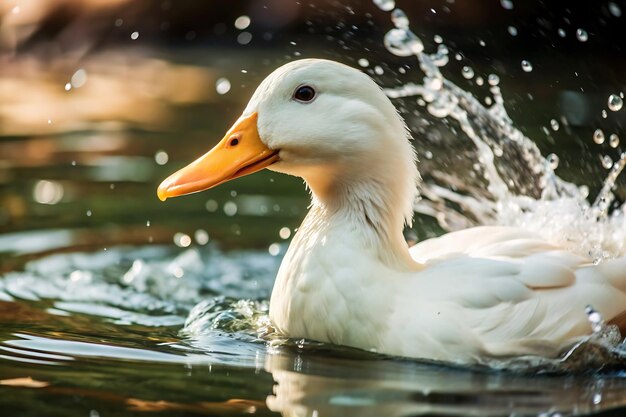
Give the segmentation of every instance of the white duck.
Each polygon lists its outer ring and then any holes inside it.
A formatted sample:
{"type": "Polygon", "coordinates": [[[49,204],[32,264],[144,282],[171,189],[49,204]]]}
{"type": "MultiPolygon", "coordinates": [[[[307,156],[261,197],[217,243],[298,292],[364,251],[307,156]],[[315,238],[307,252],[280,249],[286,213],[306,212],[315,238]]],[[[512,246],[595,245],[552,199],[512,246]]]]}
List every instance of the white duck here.
{"type": "Polygon", "coordinates": [[[264,168],[302,177],[312,193],[311,207],[282,261],[271,297],[270,318],[276,329],[291,337],[312,339],[395,355],[468,363],[488,358],[531,354],[554,356],[591,332],[584,307],[592,304],[604,317],[626,325],[626,257],[595,266],[589,260],[565,251],[524,230],[506,227],[476,227],[424,241],[408,249],[402,234],[403,226],[411,223],[419,178],[414,150],[410,144],[408,131],[390,100],[366,74],[347,66],[327,60],[305,59],[279,67],[260,84],[243,113],[221,142],[205,155],[166,179],[157,190],[161,199],[203,190],[264,168]]]}

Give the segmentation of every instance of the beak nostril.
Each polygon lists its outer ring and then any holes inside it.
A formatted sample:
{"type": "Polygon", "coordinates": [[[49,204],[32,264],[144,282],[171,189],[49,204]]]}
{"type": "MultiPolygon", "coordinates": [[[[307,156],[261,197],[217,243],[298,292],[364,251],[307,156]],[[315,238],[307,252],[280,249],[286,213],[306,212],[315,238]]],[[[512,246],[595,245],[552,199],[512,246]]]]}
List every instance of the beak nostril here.
{"type": "Polygon", "coordinates": [[[231,137],[229,144],[230,146],[234,146],[238,145],[239,141],[239,138],[237,137],[233,137],[232,139],[231,137]]]}

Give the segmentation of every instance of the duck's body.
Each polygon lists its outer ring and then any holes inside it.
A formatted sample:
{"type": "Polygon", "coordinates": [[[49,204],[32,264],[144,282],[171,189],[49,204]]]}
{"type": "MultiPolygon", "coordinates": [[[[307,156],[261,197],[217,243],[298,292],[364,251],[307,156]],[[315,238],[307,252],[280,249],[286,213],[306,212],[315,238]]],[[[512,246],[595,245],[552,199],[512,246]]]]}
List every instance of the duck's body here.
{"type": "Polygon", "coordinates": [[[311,231],[307,218],[289,248],[277,277],[270,305],[270,319],[283,334],[367,349],[405,357],[417,357],[465,363],[479,361],[489,357],[506,357],[531,354],[554,357],[591,332],[585,309],[592,304],[606,317],[613,318],[623,312],[626,304],[626,282],[621,271],[626,270],[626,259],[603,267],[592,266],[588,260],[558,249],[532,234],[519,229],[500,227],[479,227],[447,234],[441,238],[424,241],[409,250],[418,265],[416,269],[394,268],[383,264],[357,231],[348,227],[311,231]]]}
{"type": "Polygon", "coordinates": [[[204,189],[264,167],[303,177],[312,193],[312,208],[292,241],[278,274],[270,302],[270,319],[277,329],[288,336],[336,343],[389,354],[470,363],[483,358],[534,354],[553,356],[591,332],[584,308],[590,304],[608,319],[623,317],[626,311],[626,257],[594,267],[589,260],[567,252],[524,230],[501,227],[482,227],[456,232],[420,243],[409,250],[402,236],[403,225],[410,220],[419,176],[405,127],[391,103],[370,79],[358,71],[330,61],[302,60],[283,66],[268,77],[257,90],[240,120],[212,152],[167,179],[158,190],[162,198],[204,189]],[[232,162],[223,168],[225,158],[232,162]]]}

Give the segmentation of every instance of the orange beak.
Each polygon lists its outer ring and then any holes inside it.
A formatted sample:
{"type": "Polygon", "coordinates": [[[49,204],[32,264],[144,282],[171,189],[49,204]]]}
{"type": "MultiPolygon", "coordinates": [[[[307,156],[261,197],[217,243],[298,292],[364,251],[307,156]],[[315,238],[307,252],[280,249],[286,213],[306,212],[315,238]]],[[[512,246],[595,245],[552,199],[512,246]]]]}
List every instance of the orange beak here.
{"type": "Polygon", "coordinates": [[[160,200],[164,201],[168,198],[202,191],[213,187],[225,182],[260,170],[274,163],[279,159],[278,151],[269,149],[260,139],[257,128],[257,112],[248,116],[240,118],[213,149],[195,161],[170,176],[159,185],[157,193],[160,200]]]}

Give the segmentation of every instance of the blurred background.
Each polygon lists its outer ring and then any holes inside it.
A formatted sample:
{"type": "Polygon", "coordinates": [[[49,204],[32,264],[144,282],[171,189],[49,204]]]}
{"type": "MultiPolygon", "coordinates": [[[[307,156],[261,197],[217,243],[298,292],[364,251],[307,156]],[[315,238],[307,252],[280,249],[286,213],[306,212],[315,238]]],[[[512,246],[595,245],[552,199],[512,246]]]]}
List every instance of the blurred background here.
{"type": "MultiPolygon", "coordinates": [[[[388,14],[366,0],[218,0],[203,2],[186,0],[7,0],[0,3],[0,270],[8,270],[31,255],[56,248],[104,248],[117,244],[173,243],[182,247],[214,241],[225,247],[267,247],[273,256],[281,252],[277,243],[289,238],[305,214],[308,198],[299,179],[282,176],[266,171],[187,198],[158,202],[155,191],[161,179],[208,150],[236,120],[259,81],[279,65],[299,58],[318,57],[333,59],[363,69],[385,87],[393,87],[409,81],[422,81],[415,60],[397,58],[386,51],[381,40],[391,25],[388,14]]],[[[560,157],[559,176],[588,184],[593,191],[600,187],[607,171],[599,159],[620,154],[621,145],[608,145],[609,134],[622,135],[625,113],[608,110],[607,97],[625,90],[626,3],[619,1],[419,0],[396,1],[408,13],[412,28],[431,52],[442,40],[450,49],[451,62],[444,68],[444,75],[484,100],[489,89],[462,76],[465,65],[485,78],[490,73],[499,74],[506,107],[518,128],[537,143],[545,154],[555,151],[560,157]],[[591,138],[596,128],[602,128],[608,139],[600,147],[591,138]],[[533,67],[521,68],[524,59],[533,67]]],[[[429,153],[444,136],[455,136],[413,102],[407,100],[397,103],[415,136],[415,145],[421,154],[429,153]]],[[[417,223],[419,239],[435,232],[426,218],[417,223]]],[[[623,198],[623,179],[617,194],[623,198]]]]}

